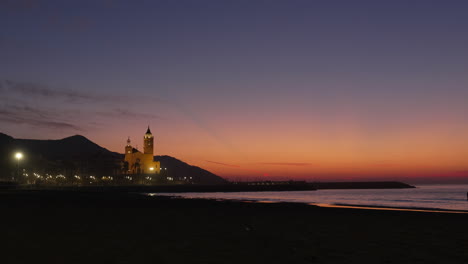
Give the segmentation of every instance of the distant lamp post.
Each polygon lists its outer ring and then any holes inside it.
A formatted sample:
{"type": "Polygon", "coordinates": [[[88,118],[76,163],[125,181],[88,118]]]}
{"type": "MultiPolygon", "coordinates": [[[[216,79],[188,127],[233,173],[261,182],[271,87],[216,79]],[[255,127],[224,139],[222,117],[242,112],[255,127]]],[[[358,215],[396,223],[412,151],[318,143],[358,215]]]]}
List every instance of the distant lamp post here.
{"type": "Polygon", "coordinates": [[[23,158],[23,154],[21,152],[17,152],[15,155],[15,157],[18,161],[22,159],[23,158]]]}
{"type": "Polygon", "coordinates": [[[151,172],[152,171],[154,170],[154,167],[151,167],[149,168],[151,172]]]}
{"type": "Polygon", "coordinates": [[[20,175],[19,171],[19,167],[20,161],[23,157],[23,154],[21,152],[17,152],[16,154],[15,152],[15,157],[17,161],[17,174],[16,179],[18,182],[19,178],[19,174],[20,175]]]}

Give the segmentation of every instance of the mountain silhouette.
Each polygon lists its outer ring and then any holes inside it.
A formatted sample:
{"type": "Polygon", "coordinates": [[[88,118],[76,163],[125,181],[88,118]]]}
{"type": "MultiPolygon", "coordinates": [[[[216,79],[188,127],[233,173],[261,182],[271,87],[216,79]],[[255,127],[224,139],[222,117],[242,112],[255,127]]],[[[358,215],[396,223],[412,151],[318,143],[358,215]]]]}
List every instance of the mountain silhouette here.
{"type": "MultiPolygon", "coordinates": [[[[120,168],[124,155],[122,154],[110,151],[102,147],[83,136],[77,135],[56,140],[16,139],[6,134],[0,133],[0,178],[7,179],[16,169],[16,160],[12,157],[16,151],[20,151],[24,153],[24,160],[21,161],[21,167],[30,170],[46,171],[50,173],[73,174],[83,174],[100,176],[116,174],[120,172],[120,168]]],[[[198,167],[190,165],[173,157],[167,156],[155,156],[155,160],[159,160],[163,169],[160,175],[178,179],[191,178],[192,182],[199,184],[219,184],[226,183],[226,180],[210,172],[198,167]]]]}
{"type": "Polygon", "coordinates": [[[188,164],[171,156],[164,155],[162,156],[155,156],[155,160],[161,161],[161,168],[168,168],[162,172],[168,176],[178,178],[191,177],[194,182],[202,184],[222,184],[228,182],[220,177],[214,174],[199,167],[188,164]]]}

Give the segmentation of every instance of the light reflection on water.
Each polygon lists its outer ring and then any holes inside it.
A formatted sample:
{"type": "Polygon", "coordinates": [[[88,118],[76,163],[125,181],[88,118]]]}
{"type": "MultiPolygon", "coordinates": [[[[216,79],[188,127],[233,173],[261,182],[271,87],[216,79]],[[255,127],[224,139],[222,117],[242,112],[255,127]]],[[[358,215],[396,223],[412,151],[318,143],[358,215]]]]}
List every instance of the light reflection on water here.
{"type": "Polygon", "coordinates": [[[468,211],[468,203],[467,199],[468,185],[422,185],[412,189],[375,189],[335,190],[302,191],[280,192],[247,192],[225,193],[196,193],[156,194],[157,195],[171,195],[189,198],[205,198],[224,199],[247,200],[275,202],[294,202],[318,204],[334,204],[390,207],[413,208],[441,209],[452,210],[461,210],[468,211]]]}

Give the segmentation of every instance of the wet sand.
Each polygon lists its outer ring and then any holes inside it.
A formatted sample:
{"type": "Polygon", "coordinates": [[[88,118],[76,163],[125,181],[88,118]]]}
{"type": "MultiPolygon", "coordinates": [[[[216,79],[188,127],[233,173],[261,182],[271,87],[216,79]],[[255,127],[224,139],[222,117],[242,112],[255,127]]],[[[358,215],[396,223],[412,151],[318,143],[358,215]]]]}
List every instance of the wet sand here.
{"type": "Polygon", "coordinates": [[[0,263],[468,263],[468,214],[459,214],[382,210],[368,210],[348,208],[325,208],[301,204],[279,203],[251,203],[190,199],[176,199],[165,197],[149,197],[136,194],[114,193],[110,194],[75,192],[12,192],[0,192],[1,255],[0,263]]]}

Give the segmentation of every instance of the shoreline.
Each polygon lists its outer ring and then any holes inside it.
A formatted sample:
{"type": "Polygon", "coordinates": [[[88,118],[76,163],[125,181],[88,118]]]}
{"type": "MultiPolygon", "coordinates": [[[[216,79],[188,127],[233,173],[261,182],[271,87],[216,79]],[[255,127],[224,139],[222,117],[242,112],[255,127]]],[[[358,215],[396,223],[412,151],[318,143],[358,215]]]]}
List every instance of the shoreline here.
{"type": "Polygon", "coordinates": [[[298,203],[265,203],[202,199],[184,199],[167,196],[152,197],[134,193],[109,193],[104,195],[91,192],[0,192],[0,222],[3,227],[0,242],[3,246],[2,261],[6,263],[144,263],[148,262],[163,263],[325,263],[468,263],[468,257],[468,214],[434,213],[411,211],[365,210],[353,208],[330,208],[298,203]]]}
{"type": "MultiPolygon", "coordinates": [[[[67,196],[81,196],[85,195],[97,197],[112,196],[118,196],[122,197],[136,194],[139,195],[153,197],[167,197],[181,199],[195,199],[219,201],[244,202],[256,203],[287,204],[302,204],[327,208],[357,209],[364,210],[400,211],[426,212],[433,213],[445,213],[468,214],[468,210],[421,207],[409,207],[365,204],[329,203],[302,202],[288,201],[277,201],[249,199],[205,197],[186,197],[178,194],[189,194],[191,192],[171,193],[167,190],[155,192],[153,186],[123,186],[115,188],[106,189],[106,186],[95,186],[90,188],[83,187],[73,188],[34,188],[12,189],[0,189],[0,199],[4,196],[14,197],[35,195],[42,196],[49,196],[51,195],[59,197],[62,195],[67,196]]],[[[274,192],[316,191],[314,190],[285,190],[277,191],[274,192]]],[[[231,193],[231,191],[224,192],[222,191],[218,193],[231,193]]],[[[271,190],[263,190],[258,192],[267,192],[271,190]]],[[[212,193],[215,191],[209,191],[208,193],[212,193]]]]}
{"type": "Polygon", "coordinates": [[[458,210],[445,209],[435,208],[430,208],[408,207],[399,207],[381,206],[363,205],[341,204],[313,204],[311,205],[316,205],[321,207],[336,208],[340,208],[347,209],[345,208],[354,209],[371,210],[394,211],[403,211],[416,212],[439,213],[443,213],[464,214],[468,214],[468,211],[458,210]]]}
{"type": "Polygon", "coordinates": [[[417,187],[402,182],[388,181],[366,182],[316,182],[294,181],[263,181],[259,182],[233,182],[225,184],[214,184],[210,185],[192,184],[172,184],[150,185],[133,184],[129,185],[103,184],[91,185],[51,185],[21,184],[13,182],[0,182],[0,190],[52,190],[75,191],[128,192],[132,191],[147,192],[181,193],[200,192],[252,192],[285,191],[300,191],[331,190],[370,189],[409,189],[417,187]]]}
{"type": "Polygon", "coordinates": [[[468,210],[458,210],[435,208],[407,207],[399,207],[385,206],[371,205],[349,204],[340,204],[342,203],[334,204],[319,203],[297,202],[288,202],[265,200],[243,199],[215,198],[202,198],[198,197],[194,198],[177,195],[162,195],[151,193],[147,193],[142,195],[147,195],[153,197],[169,197],[173,199],[196,199],[218,201],[220,202],[225,201],[229,201],[245,203],[276,204],[302,204],[327,208],[357,209],[366,210],[398,211],[422,212],[435,213],[447,213],[464,214],[468,214],[468,210]]]}

